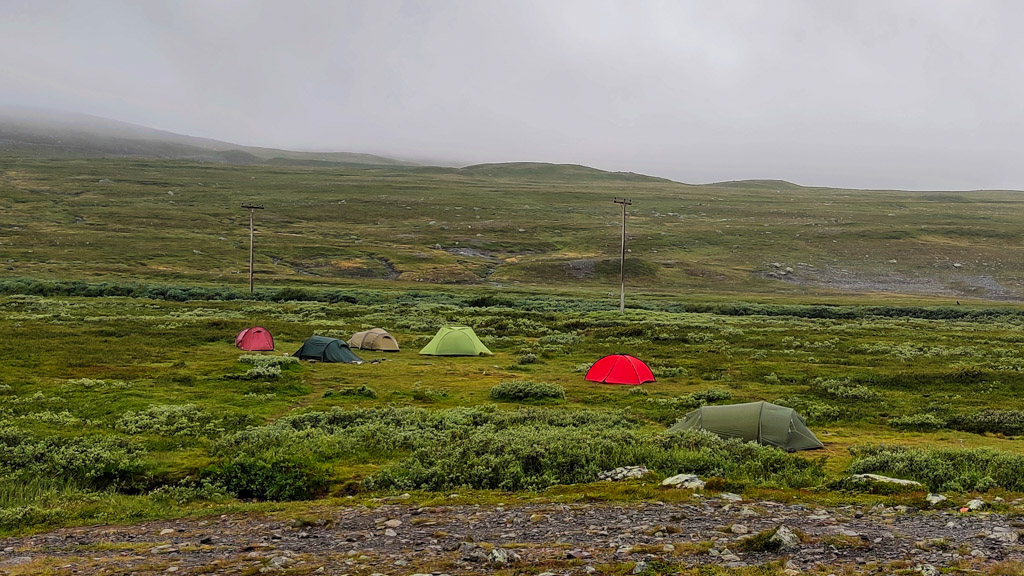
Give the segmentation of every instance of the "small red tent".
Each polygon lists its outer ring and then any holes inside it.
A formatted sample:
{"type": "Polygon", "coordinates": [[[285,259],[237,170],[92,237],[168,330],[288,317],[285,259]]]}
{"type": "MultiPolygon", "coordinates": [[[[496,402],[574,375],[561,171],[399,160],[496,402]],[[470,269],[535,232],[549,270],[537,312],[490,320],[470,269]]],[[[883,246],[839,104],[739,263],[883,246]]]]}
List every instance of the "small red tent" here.
{"type": "Polygon", "coordinates": [[[604,357],[597,361],[587,372],[585,379],[589,381],[612,384],[639,385],[648,382],[654,382],[655,378],[647,365],[635,357],[623,354],[616,354],[604,357]]]}
{"type": "Polygon", "coordinates": [[[250,351],[270,351],[274,350],[274,342],[273,337],[269,331],[262,327],[257,326],[242,330],[236,337],[235,344],[239,349],[250,351]]]}

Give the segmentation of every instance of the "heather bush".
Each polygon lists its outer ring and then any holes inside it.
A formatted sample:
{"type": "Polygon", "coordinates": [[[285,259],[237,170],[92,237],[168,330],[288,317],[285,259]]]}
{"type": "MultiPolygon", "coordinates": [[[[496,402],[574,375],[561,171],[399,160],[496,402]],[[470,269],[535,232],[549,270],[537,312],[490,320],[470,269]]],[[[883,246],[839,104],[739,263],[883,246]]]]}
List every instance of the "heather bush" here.
{"type": "Polygon", "coordinates": [[[503,381],[490,389],[490,397],[495,400],[516,402],[529,401],[560,400],[565,399],[565,391],[560,385],[543,382],[537,382],[518,380],[512,381],[503,381]]]}
{"type": "Polygon", "coordinates": [[[257,355],[255,354],[246,354],[239,357],[238,361],[245,364],[249,364],[254,366],[263,368],[274,367],[285,368],[291,366],[296,366],[300,364],[299,359],[295,357],[289,356],[257,355]]]}
{"type": "Polygon", "coordinates": [[[1014,436],[1024,435],[1024,411],[1014,410],[993,410],[989,409],[972,414],[959,414],[952,416],[949,420],[949,427],[959,430],[976,433],[990,433],[1014,436]]]}
{"type": "Polygon", "coordinates": [[[219,434],[223,432],[221,424],[214,416],[192,404],[180,405],[155,405],[141,411],[127,412],[115,423],[115,429],[126,434],[153,434],[167,436],[199,437],[219,434]]]}
{"type": "Polygon", "coordinates": [[[1018,492],[1024,490],[1024,455],[984,448],[970,449],[936,448],[915,448],[881,444],[850,448],[854,459],[847,470],[851,473],[875,473],[920,481],[934,492],[958,492],[981,491],[997,488],[1018,492]]]}
{"type": "Polygon", "coordinates": [[[925,431],[935,430],[943,428],[947,425],[946,420],[935,414],[931,413],[918,413],[905,416],[893,418],[889,419],[889,424],[894,427],[903,429],[925,431]]]}

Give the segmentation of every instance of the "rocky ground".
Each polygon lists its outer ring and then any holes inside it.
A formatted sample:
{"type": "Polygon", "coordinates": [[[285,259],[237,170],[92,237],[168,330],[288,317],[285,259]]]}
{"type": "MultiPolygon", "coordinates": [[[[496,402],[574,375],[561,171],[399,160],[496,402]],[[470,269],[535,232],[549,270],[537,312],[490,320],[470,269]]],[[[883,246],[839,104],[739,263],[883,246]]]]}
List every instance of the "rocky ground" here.
{"type": "Polygon", "coordinates": [[[1019,573],[1024,549],[1018,542],[1020,523],[1009,515],[981,511],[963,513],[954,509],[927,511],[883,506],[826,508],[746,500],[727,493],[676,505],[664,503],[490,506],[445,506],[422,508],[391,501],[377,506],[319,508],[295,519],[245,515],[153,522],[127,526],[99,526],[63,529],[25,537],[0,540],[0,574],[256,574],[260,573],[383,575],[514,573],[531,574],[670,574],[697,566],[713,565],[735,568],[737,574],[755,573],[744,568],[773,563],[759,574],[905,574],[971,573],[978,569],[990,574],[1019,573]],[[782,526],[772,540],[764,533],[782,526]]]}

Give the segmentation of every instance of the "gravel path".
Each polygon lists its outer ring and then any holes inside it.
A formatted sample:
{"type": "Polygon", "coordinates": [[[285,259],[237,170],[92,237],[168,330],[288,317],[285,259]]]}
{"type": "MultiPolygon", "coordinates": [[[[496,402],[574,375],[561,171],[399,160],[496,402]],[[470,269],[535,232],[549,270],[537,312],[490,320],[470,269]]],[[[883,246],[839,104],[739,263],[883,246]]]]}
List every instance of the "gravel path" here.
{"type": "Polygon", "coordinates": [[[416,573],[481,574],[509,568],[526,573],[601,574],[626,564],[641,563],[636,571],[652,574],[667,564],[685,567],[709,563],[741,568],[786,559],[788,572],[843,573],[841,567],[859,573],[891,574],[895,567],[931,574],[933,567],[979,568],[1008,561],[1024,561],[1024,547],[1018,544],[1020,522],[1000,514],[848,507],[827,509],[756,501],[736,501],[718,497],[687,504],[613,504],[415,507],[393,503],[377,507],[319,508],[298,520],[246,515],[153,522],[129,526],[101,526],[65,529],[26,537],[0,540],[0,574],[29,574],[50,570],[56,574],[251,574],[255,573],[405,575],[416,573]],[[741,539],[782,524],[802,535],[797,547],[779,552],[742,552],[741,539]]]}

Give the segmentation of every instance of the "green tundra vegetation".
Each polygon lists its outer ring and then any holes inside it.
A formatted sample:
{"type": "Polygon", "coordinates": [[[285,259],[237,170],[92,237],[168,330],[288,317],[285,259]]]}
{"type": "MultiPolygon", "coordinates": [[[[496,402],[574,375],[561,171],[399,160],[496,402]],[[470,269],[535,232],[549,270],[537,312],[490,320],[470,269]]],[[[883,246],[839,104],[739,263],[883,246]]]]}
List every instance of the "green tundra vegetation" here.
{"type": "Polygon", "coordinates": [[[1024,458],[1017,438],[1024,433],[1024,308],[1013,302],[1020,290],[1016,194],[1004,192],[942,194],[811,189],[773,181],[690,186],[640,176],[543,165],[441,168],[250,167],[135,160],[45,160],[8,156],[0,164],[0,424],[0,531],[238,510],[292,509],[311,501],[371,503],[408,492],[415,501],[474,501],[687,498],[687,492],[660,489],[657,480],[686,471],[708,478],[708,488],[789,500],[840,501],[885,497],[919,501],[925,490],[892,496],[862,495],[845,480],[851,473],[872,472],[919,480],[930,491],[1024,493],[1024,458]],[[797,409],[827,448],[797,455],[696,432],[665,434],[667,426],[696,406],[763,399],[797,409]],[[399,353],[360,351],[362,365],[299,362],[290,356],[312,333],[339,338],[380,325],[403,346],[399,353]],[[638,388],[584,382],[585,369],[603,355],[621,352],[645,359],[659,381],[638,388]],[[471,325],[493,357],[420,357],[416,352],[444,325],[471,325]],[[618,213],[611,194],[632,196],[629,309],[617,312],[618,213]],[[257,292],[247,293],[248,214],[238,206],[251,200],[268,206],[259,215],[257,292]],[[276,336],[276,352],[248,353],[233,347],[234,335],[253,324],[267,327],[276,336]],[[647,465],[650,477],[619,484],[597,481],[600,472],[627,465],[647,465]]]}

